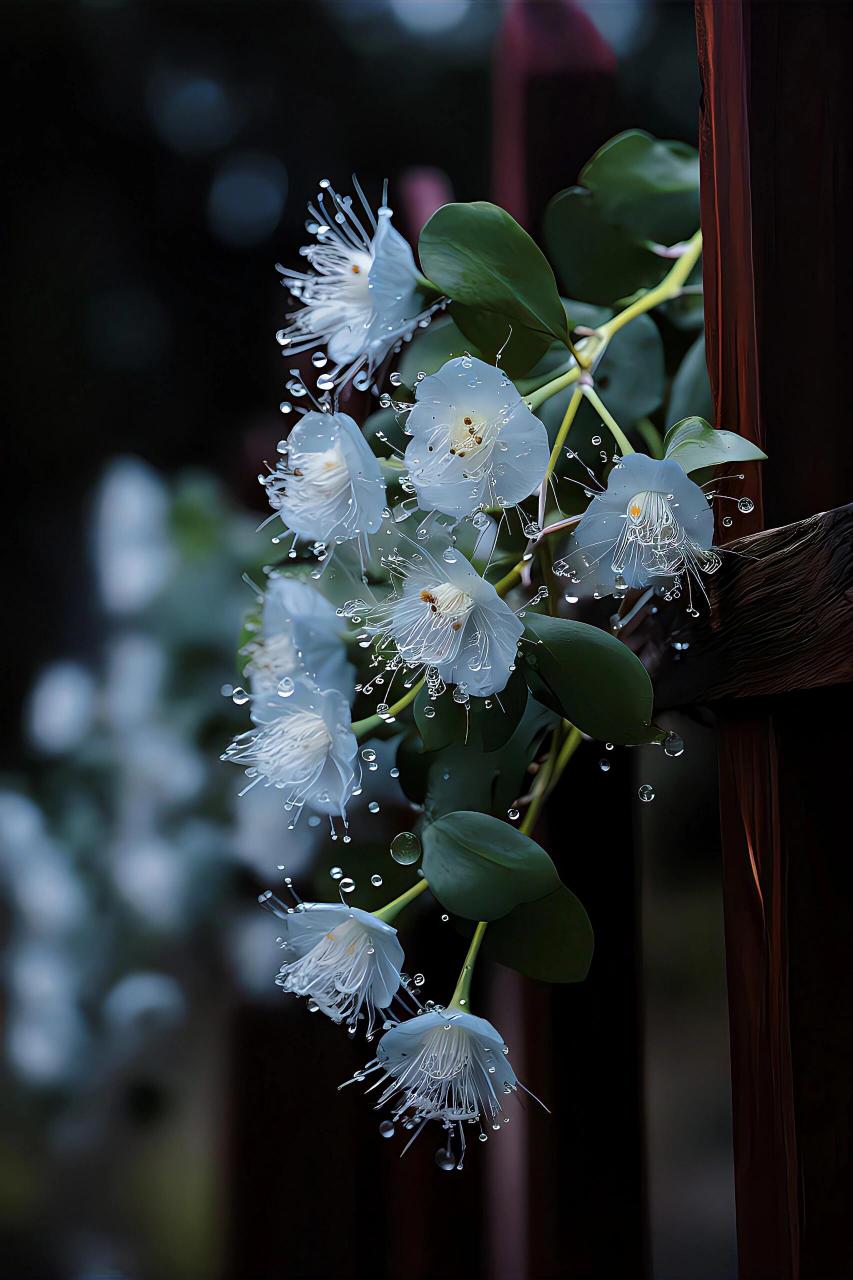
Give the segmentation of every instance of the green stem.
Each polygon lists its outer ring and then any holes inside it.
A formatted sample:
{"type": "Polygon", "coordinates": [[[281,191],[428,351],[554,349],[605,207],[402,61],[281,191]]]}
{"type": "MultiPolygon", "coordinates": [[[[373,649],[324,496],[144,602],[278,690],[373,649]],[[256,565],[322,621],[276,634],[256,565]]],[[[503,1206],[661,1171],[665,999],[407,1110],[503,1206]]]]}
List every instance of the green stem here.
{"type": "Polygon", "coordinates": [[[450,1003],[447,1007],[449,1011],[462,1012],[470,1012],[470,988],[473,971],[476,960],[488,922],[480,921],[477,925],[474,933],[450,1003]]]}
{"type": "Polygon", "coordinates": [[[560,746],[562,727],[562,723],[554,728],[548,757],[536,776],[532,791],[532,797],[526,813],[518,829],[524,834],[531,835],[543,803],[547,794],[560,746]]]}
{"type": "Polygon", "coordinates": [[[643,314],[678,295],[701,255],[702,243],[702,231],[697,231],[688,243],[687,247],[658,286],[650,290],[610,320],[600,326],[598,332],[607,340],[637,316],[643,314]]]}
{"type": "Polygon", "coordinates": [[[370,733],[387,723],[414,700],[424,683],[423,677],[409,689],[405,695],[392,705],[384,716],[375,714],[352,723],[351,728],[354,735],[358,738],[370,733]]]}
{"type": "Polygon", "coordinates": [[[533,412],[547,400],[576,381],[582,371],[576,363],[566,372],[560,375],[529,394],[526,398],[528,405],[533,412]]]}
{"type": "Polygon", "coordinates": [[[371,913],[374,917],[385,923],[392,923],[400,913],[403,910],[429,886],[426,878],[421,878],[416,884],[380,909],[371,913]]]}
{"type": "Polygon", "coordinates": [[[519,561],[494,585],[496,591],[499,596],[503,596],[513,586],[520,580],[524,567],[525,561],[519,561]]]}
{"type": "Polygon", "coordinates": [[[576,727],[564,721],[564,725],[568,726],[569,731],[559,750],[555,752],[555,747],[560,739],[555,729],[551,755],[536,780],[538,785],[541,775],[545,774],[542,784],[535,786],[532,799],[519,830],[527,835],[531,835],[545,801],[582,741],[582,734],[576,727]]]}
{"type": "Polygon", "coordinates": [[[585,385],[582,389],[583,394],[599,415],[603,422],[607,426],[624,456],[632,454],[634,450],[627,438],[592,386],[585,385]]]}
{"type": "Polygon", "coordinates": [[[583,397],[583,388],[576,388],[570,399],[564,417],[557,434],[550,456],[543,483],[546,483],[553,472],[574,420],[583,397]]]}

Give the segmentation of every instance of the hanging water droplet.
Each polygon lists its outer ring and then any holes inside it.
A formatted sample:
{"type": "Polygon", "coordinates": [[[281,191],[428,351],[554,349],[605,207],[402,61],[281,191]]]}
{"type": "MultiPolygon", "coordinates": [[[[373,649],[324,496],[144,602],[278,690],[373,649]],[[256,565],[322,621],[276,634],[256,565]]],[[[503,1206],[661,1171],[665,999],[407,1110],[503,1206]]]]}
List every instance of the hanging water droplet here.
{"type": "Polygon", "coordinates": [[[340,880],[339,885],[341,892],[348,894],[352,893],[356,889],[355,881],[348,877],[347,877],[340,880]]]}
{"type": "Polygon", "coordinates": [[[648,803],[654,800],[655,794],[653,787],[649,784],[642,784],[638,790],[638,796],[641,801],[645,803],[648,803]]]}
{"type": "Polygon", "coordinates": [[[393,1123],[385,1119],[379,1126],[379,1132],[382,1137],[387,1139],[393,1137],[395,1132],[395,1127],[393,1123]]]}
{"type": "Polygon", "coordinates": [[[401,865],[412,865],[420,859],[421,853],[421,844],[417,835],[411,832],[406,831],[397,834],[393,839],[390,846],[390,852],[395,861],[401,865]]]}
{"type": "Polygon", "coordinates": [[[402,375],[398,372],[392,372],[389,378],[390,384],[395,387],[398,387],[402,385],[403,381],[402,375]]]}
{"type": "Polygon", "coordinates": [[[683,738],[675,732],[669,732],[663,744],[664,754],[671,758],[675,758],[683,754],[685,746],[683,738]]]}
{"type": "Polygon", "coordinates": [[[317,380],[317,386],[320,391],[331,391],[335,385],[335,380],[330,374],[321,374],[317,380]]]}
{"type": "Polygon", "coordinates": [[[250,700],[250,695],[240,686],[234,688],[231,695],[233,702],[237,705],[243,705],[250,700]]]}
{"type": "Polygon", "coordinates": [[[383,882],[382,876],[378,874],[373,874],[370,881],[372,886],[377,888],[382,886],[383,882]]]}
{"type": "Polygon", "coordinates": [[[455,1168],[456,1162],[454,1157],[448,1149],[440,1148],[435,1152],[435,1162],[439,1168],[445,1171],[451,1171],[455,1168]]]}

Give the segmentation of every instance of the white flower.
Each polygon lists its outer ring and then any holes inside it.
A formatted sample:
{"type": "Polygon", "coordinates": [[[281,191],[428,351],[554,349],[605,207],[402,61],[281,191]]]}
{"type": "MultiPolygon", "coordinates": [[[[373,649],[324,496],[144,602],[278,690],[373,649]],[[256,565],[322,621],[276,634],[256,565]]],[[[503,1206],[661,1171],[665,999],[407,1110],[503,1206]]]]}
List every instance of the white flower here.
{"type": "Polygon", "coordinates": [[[405,429],[412,435],[404,458],[422,510],[435,510],[457,518],[469,515],[482,506],[498,507],[515,506],[539,488],[545,474],[550,454],[546,426],[532,413],[503,371],[472,357],[465,356],[450,360],[438,371],[415,386],[416,403],[409,413],[405,429]]]}
{"type": "Polygon", "coordinates": [[[354,669],[347,660],[342,625],[334,606],[311,585],[295,578],[272,575],[264,597],[261,639],[246,646],[249,662],[246,669],[255,694],[269,697],[277,692],[283,680],[285,693],[295,677],[306,674],[320,689],[336,689],[351,701],[354,694],[354,669]]]}
{"type": "Polygon", "coordinates": [[[350,707],[347,699],[335,690],[320,691],[307,677],[299,677],[285,693],[252,699],[252,716],[257,726],[237,736],[222,758],[245,767],[251,787],[262,781],[283,791],[285,809],[299,811],[306,804],[312,809],[346,819],[346,806],[360,780],[356,738],[351,731],[350,707]]]}
{"type": "Polygon", "coordinates": [[[447,1132],[447,1146],[437,1152],[437,1162],[450,1169],[458,1163],[451,1150],[454,1139],[458,1137],[460,1148],[458,1159],[460,1166],[466,1146],[463,1125],[478,1125],[481,1137],[487,1136],[486,1126],[496,1129],[508,1120],[504,1110],[507,1099],[520,1087],[507,1055],[507,1048],[495,1027],[489,1021],[470,1014],[437,1008],[403,1022],[382,1035],[375,1058],[361,1074],[362,1078],[372,1073],[382,1072],[374,1088],[382,1088],[376,1107],[390,1106],[392,1119],[417,1133],[430,1120],[438,1121],[447,1132]]]}
{"type": "Polygon", "coordinates": [[[318,242],[300,250],[314,270],[302,273],[277,265],[285,285],[302,304],[276,336],[290,354],[326,344],[334,368],[323,376],[328,386],[346,381],[367,366],[356,384],[364,387],[388,353],[404,339],[409,340],[416,326],[426,323],[436,306],[423,308],[418,296],[418,275],[410,246],[391,225],[392,211],[383,203],[376,219],[355,179],[354,183],[363,207],[363,219],[353,208],[352,198],[340,196],[324,181],[316,206],[309,205],[310,227],[318,242]]]}
{"type": "Polygon", "coordinates": [[[440,560],[420,546],[407,557],[397,554],[387,558],[387,565],[396,581],[394,594],[370,611],[367,622],[380,650],[394,645],[398,661],[411,668],[431,667],[445,683],[458,685],[465,694],[485,697],[503,690],[513,669],[523,625],[494,589],[457,550],[447,549],[440,560]]]}
{"type": "Polygon", "coordinates": [[[594,497],[575,530],[572,551],[566,559],[555,563],[554,570],[578,582],[587,581],[598,594],[623,593],[629,588],[659,585],[668,593],[678,594],[682,575],[702,586],[699,574],[716,572],[720,565],[720,556],[712,550],[714,519],[706,496],[675,461],[655,460],[643,454],[629,454],[610,472],[606,490],[594,497]]]}
{"type": "Polygon", "coordinates": [[[285,991],[310,998],[335,1023],[345,1022],[353,1028],[361,1016],[366,1017],[368,1034],[372,1033],[376,1012],[390,1005],[400,986],[404,954],[395,928],[368,912],[341,904],[305,903],[286,911],[270,893],[261,895],[259,901],[278,916],[284,923],[283,949],[291,958],[282,965],[276,982],[285,991]]]}
{"type": "Polygon", "coordinates": [[[387,500],[379,462],[353,419],[345,413],[308,412],[292,430],[274,471],[262,479],[269,501],[286,527],[298,537],[316,542],[324,548],[330,543],[339,544],[357,538],[363,547],[367,535],[378,531],[387,500]]]}

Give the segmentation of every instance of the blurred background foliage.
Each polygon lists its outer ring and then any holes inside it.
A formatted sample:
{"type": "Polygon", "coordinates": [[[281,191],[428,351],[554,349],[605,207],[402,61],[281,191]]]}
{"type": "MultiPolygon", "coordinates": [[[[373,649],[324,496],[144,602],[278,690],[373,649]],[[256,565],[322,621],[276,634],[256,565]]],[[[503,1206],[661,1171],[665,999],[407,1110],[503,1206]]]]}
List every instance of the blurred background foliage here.
{"type": "MultiPolygon", "coordinates": [[[[232,1040],[236,1012],[265,1001],[295,1029],[276,987],[275,922],[256,909],[254,896],[286,867],[310,893],[327,894],[334,847],[307,823],[290,834],[274,796],[257,789],[237,803],[238,782],[217,758],[244,716],[217,692],[235,679],[235,644],[251,595],[240,574],[257,574],[270,549],[259,523],[258,461],[274,453],[285,373],[274,337],[284,311],[272,264],[293,259],[303,238],[304,204],[324,175],[343,186],[354,169],[371,192],[416,170],[435,171],[457,200],[489,198],[493,191],[492,98],[503,91],[494,57],[506,7],[497,0],[245,0],[240,4],[24,0],[6,5],[4,266],[8,506],[16,536],[6,564],[14,625],[4,628],[2,775],[0,782],[0,954],[2,961],[0,1228],[9,1276],[86,1280],[101,1277],[226,1277],[233,1233],[232,1040]]],[[[734,1275],[727,1062],[711,732],[679,723],[688,746],[676,787],[660,753],[635,752],[633,768],[667,800],[636,815],[643,873],[647,1102],[654,1274],[674,1280],[734,1275]]],[[[694,144],[697,100],[692,4],[586,0],[570,7],[605,51],[607,94],[576,102],[584,127],[543,119],[538,167],[554,169],[554,148],[565,152],[552,190],[570,190],[595,147],[627,126],[694,144]]],[[[624,346],[607,398],[618,419],[708,412],[695,402],[704,372],[699,308],[684,303],[666,317],[667,355],[652,321],[638,322],[613,342],[624,346]]],[[[368,906],[367,872],[378,868],[394,890],[386,837],[405,823],[389,794],[365,844],[347,854],[368,906]]],[[[532,211],[529,229],[547,246],[565,198],[532,211]]],[[[573,321],[594,325],[611,299],[574,292],[573,321]]],[[[322,1117],[301,1114],[292,1098],[293,1138],[308,1150],[322,1117]]],[[[240,1276],[279,1274],[282,1242],[269,1241],[267,1269],[246,1265],[240,1276]]],[[[430,331],[403,364],[424,368],[430,331]]],[[[399,216],[413,241],[419,232],[412,203],[399,216]]],[[[307,1053],[313,1026],[289,1031],[307,1053]]],[[[377,785],[394,762],[379,751],[377,785]]]]}

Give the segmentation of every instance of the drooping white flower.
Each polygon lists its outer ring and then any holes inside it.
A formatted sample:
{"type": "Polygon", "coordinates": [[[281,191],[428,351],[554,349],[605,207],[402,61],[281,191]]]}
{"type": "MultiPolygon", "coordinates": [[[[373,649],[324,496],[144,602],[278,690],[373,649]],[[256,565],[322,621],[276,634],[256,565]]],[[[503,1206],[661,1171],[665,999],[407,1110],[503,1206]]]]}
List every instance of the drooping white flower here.
{"type": "Polygon", "coordinates": [[[377,1109],[388,1105],[392,1119],[417,1134],[427,1121],[437,1121],[447,1133],[446,1146],[437,1153],[437,1161],[446,1168],[453,1168],[465,1156],[465,1125],[479,1126],[481,1136],[507,1122],[506,1102],[519,1088],[502,1036],[489,1021],[468,1013],[437,1008],[400,1023],[382,1035],[374,1062],[369,1063],[362,1077],[379,1072],[377,1109]],[[453,1156],[453,1143],[458,1139],[460,1149],[457,1156],[453,1156]]]}
{"type": "Polygon", "coordinates": [[[274,471],[262,479],[269,501],[287,529],[299,538],[310,540],[324,547],[356,539],[363,545],[368,534],[375,533],[380,526],[386,501],[386,492],[379,462],[353,419],[345,413],[308,412],[291,431],[274,471]]]}
{"type": "Polygon", "coordinates": [[[369,612],[366,628],[377,637],[377,649],[395,648],[398,662],[411,669],[431,668],[444,683],[457,685],[463,693],[483,697],[498,693],[505,687],[515,663],[518,643],[524,626],[498,594],[461,553],[449,547],[440,560],[419,544],[410,554],[389,556],[386,562],[394,580],[395,592],[369,612]]]}
{"type": "Polygon", "coordinates": [[[459,519],[482,507],[513,507],[538,489],[546,472],[549,456],[548,434],[543,423],[532,413],[504,371],[468,355],[449,360],[438,372],[421,380],[415,387],[416,403],[409,413],[406,426],[412,437],[404,458],[422,510],[435,510],[459,519]]]}
{"type": "Polygon", "coordinates": [[[223,759],[243,766],[252,786],[260,782],[276,787],[283,793],[285,809],[300,811],[306,804],[313,810],[346,818],[346,806],[360,780],[356,739],[351,730],[349,701],[335,689],[320,691],[307,677],[298,677],[286,692],[252,699],[252,716],[256,727],[239,735],[226,750],[223,759]]]}
{"type": "Polygon", "coordinates": [[[317,242],[300,250],[313,270],[306,273],[276,266],[291,294],[302,304],[276,336],[289,355],[325,345],[334,367],[322,376],[327,386],[344,383],[363,370],[355,382],[363,388],[389,352],[404,339],[409,339],[417,326],[426,323],[437,306],[424,306],[418,291],[418,275],[410,246],[392,226],[392,211],[384,202],[375,217],[358,184],[353,180],[364,211],[356,213],[351,197],[342,197],[325,181],[315,205],[309,205],[309,227],[317,242]]]}
{"type": "Polygon", "coordinates": [[[655,460],[643,454],[629,454],[610,472],[606,490],[594,497],[575,530],[570,555],[554,565],[555,571],[587,584],[599,594],[623,594],[629,588],[659,585],[667,594],[678,593],[682,577],[702,587],[700,575],[714,573],[722,562],[713,548],[714,519],[706,495],[673,460],[655,460]]]}
{"type": "Polygon", "coordinates": [[[261,904],[274,912],[284,922],[282,948],[288,956],[275,981],[285,991],[310,998],[332,1021],[354,1026],[361,1016],[366,1018],[368,1035],[372,1033],[376,1012],[390,1005],[400,986],[404,954],[395,928],[368,912],[342,904],[304,903],[289,911],[269,893],[260,896],[261,904]]]}
{"type": "Polygon", "coordinates": [[[306,581],[271,574],[264,597],[261,638],[249,644],[246,649],[249,661],[246,671],[255,694],[269,696],[276,694],[282,681],[291,681],[300,675],[306,675],[321,689],[336,689],[351,701],[354,693],[354,669],[348,661],[341,622],[334,606],[306,581]]]}

